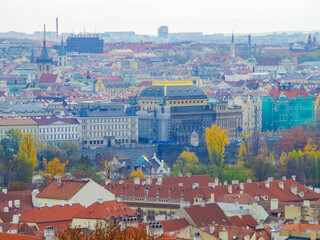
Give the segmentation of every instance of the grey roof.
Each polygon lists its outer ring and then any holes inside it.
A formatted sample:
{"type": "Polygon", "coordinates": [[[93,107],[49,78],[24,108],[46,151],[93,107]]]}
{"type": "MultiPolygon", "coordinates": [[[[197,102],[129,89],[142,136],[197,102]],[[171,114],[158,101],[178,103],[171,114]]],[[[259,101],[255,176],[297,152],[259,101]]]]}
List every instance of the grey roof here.
{"type": "MultiPolygon", "coordinates": [[[[184,86],[167,86],[166,89],[166,98],[169,99],[184,99],[182,98],[188,99],[192,98],[201,99],[206,99],[207,97],[204,91],[200,88],[196,86],[192,85],[188,85],[184,86]]],[[[140,93],[140,97],[164,97],[164,86],[149,86],[140,93]]]]}
{"type": "Polygon", "coordinates": [[[4,110],[3,112],[6,113],[16,112],[17,113],[29,113],[44,112],[48,112],[43,108],[42,108],[30,103],[25,103],[27,104],[17,104],[4,110]]]}

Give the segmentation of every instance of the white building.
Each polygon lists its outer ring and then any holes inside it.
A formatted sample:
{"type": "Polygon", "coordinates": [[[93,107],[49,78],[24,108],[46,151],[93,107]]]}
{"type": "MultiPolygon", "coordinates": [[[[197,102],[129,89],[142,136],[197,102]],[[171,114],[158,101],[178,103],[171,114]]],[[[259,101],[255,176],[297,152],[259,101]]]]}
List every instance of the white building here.
{"type": "Polygon", "coordinates": [[[65,118],[51,117],[47,117],[45,118],[35,118],[34,121],[38,124],[39,130],[38,128],[39,136],[40,140],[41,140],[46,143],[56,143],[64,141],[71,141],[79,143],[80,141],[80,124],[76,118],[65,118]]]}

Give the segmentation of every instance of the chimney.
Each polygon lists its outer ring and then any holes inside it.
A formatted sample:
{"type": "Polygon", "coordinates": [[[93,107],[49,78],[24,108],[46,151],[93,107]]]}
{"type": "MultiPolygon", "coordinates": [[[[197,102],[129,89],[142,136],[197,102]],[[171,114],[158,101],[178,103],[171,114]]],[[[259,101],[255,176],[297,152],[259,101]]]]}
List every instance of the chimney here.
{"type": "Polygon", "coordinates": [[[236,184],[235,185],[239,184],[239,180],[232,180],[232,184],[236,184]]]}
{"type": "Polygon", "coordinates": [[[243,192],[244,188],[244,183],[240,183],[239,186],[240,186],[240,190],[242,190],[243,192]]]}
{"type": "Polygon", "coordinates": [[[296,181],[296,175],[293,175],[291,176],[292,180],[296,181]]]}
{"type": "Polygon", "coordinates": [[[102,205],[103,203],[103,199],[102,198],[98,198],[97,201],[99,205],[102,205]]]}
{"type": "Polygon", "coordinates": [[[242,213],[240,212],[239,211],[238,216],[241,220],[242,218],[242,213]]]}
{"type": "Polygon", "coordinates": [[[4,194],[7,194],[7,188],[3,188],[2,191],[4,194]]]}
{"type": "Polygon", "coordinates": [[[297,195],[297,185],[291,185],[291,192],[295,195],[297,195]]]}
{"type": "Polygon", "coordinates": [[[46,240],[50,240],[55,238],[55,234],[54,227],[52,226],[46,226],[44,232],[44,239],[46,240]]]}
{"type": "Polygon", "coordinates": [[[12,206],[12,201],[10,201],[12,200],[8,201],[8,207],[11,208],[12,208],[13,204],[12,206]]]}
{"type": "Polygon", "coordinates": [[[201,240],[201,236],[199,232],[196,232],[195,231],[194,236],[193,240],[201,240]]]}
{"type": "Polygon", "coordinates": [[[57,175],[55,176],[54,177],[54,178],[57,182],[60,187],[61,183],[61,176],[57,175]]]}
{"type": "Polygon", "coordinates": [[[284,182],[280,181],[278,183],[279,188],[284,189],[284,182]]]}
{"type": "Polygon", "coordinates": [[[139,177],[135,177],[134,180],[134,184],[139,185],[140,185],[140,178],[139,177]]]}
{"type": "Polygon", "coordinates": [[[270,182],[274,181],[273,180],[273,177],[268,177],[267,181],[268,180],[270,182]]]}
{"type": "Polygon", "coordinates": [[[184,175],[182,173],[178,173],[178,177],[182,177],[184,175]]]}
{"type": "Polygon", "coordinates": [[[152,222],[147,225],[147,233],[149,236],[157,238],[163,235],[164,232],[163,227],[158,221],[154,221],[156,222],[152,222]]]}
{"type": "Polygon", "coordinates": [[[269,181],[265,181],[265,187],[268,188],[270,187],[270,185],[269,181]]]}
{"type": "Polygon", "coordinates": [[[213,202],[215,201],[214,197],[214,193],[211,193],[210,197],[210,201],[213,202]]]}
{"type": "Polygon", "coordinates": [[[228,182],[226,181],[224,181],[223,184],[223,185],[227,186],[225,185],[228,185],[228,182]]]}
{"type": "Polygon", "coordinates": [[[250,184],[252,183],[252,179],[247,179],[247,183],[250,184]]]}
{"type": "Polygon", "coordinates": [[[12,218],[12,223],[15,224],[19,224],[19,215],[18,214],[14,214],[12,218]]]}
{"type": "Polygon", "coordinates": [[[231,194],[232,194],[232,185],[228,185],[228,193],[231,194]]]}
{"type": "Polygon", "coordinates": [[[186,173],[186,176],[190,178],[191,174],[190,173],[186,173]]]}
{"type": "Polygon", "coordinates": [[[20,208],[20,200],[14,200],[14,204],[15,208],[20,208]]]}
{"type": "Polygon", "coordinates": [[[224,240],[228,240],[228,233],[226,229],[225,228],[224,226],[223,228],[219,233],[219,239],[224,240]]]}
{"type": "Polygon", "coordinates": [[[285,181],[286,181],[286,176],[282,176],[282,180],[285,181]]]}
{"type": "Polygon", "coordinates": [[[192,189],[197,189],[195,188],[199,187],[199,183],[193,183],[192,185],[192,189]]]}
{"type": "Polygon", "coordinates": [[[151,177],[147,177],[146,179],[146,183],[147,185],[151,185],[152,183],[152,178],[151,177]]]}
{"type": "Polygon", "coordinates": [[[162,176],[158,176],[157,179],[157,183],[162,184],[162,176]]]}
{"type": "Polygon", "coordinates": [[[274,198],[273,198],[271,199],[270,200],[270,210],[273,210],[278,209],[278,199],[274,198]]]}
{"type": "Polygon", "coordinates": [[[123,184],[123,180],[120,180],[119,183],[120,185],[123,184]]]}
{"type": "Polygon", "coordinates": [[[310,201],[308,200],[304,200],[303,205],[304,206],[310,208],[310,201]]]}
{"type": "Polygon", "coordinates": [[[9,208],[8,207],[4,207],[3,210],[3,212],[9,212],[9,208]]]}
{"type": "Polygon", "coordinates": [[[105,182],[105,186],[107,186],[110,182],[111,184],[111,179],[106,179],[105,182]]]}
{"type": "Polygon", "coordinates": [[[215,185],[218,186],[219,184],[219,178],[215,178],[214,181],[215,179],[215,185]]]}
{"type": "Polygon", "coordinates": [[[212,187],[214,190],[215,186],[215,183],[213,182],[209,182],[208,185],[208,187],[212,187]]]}

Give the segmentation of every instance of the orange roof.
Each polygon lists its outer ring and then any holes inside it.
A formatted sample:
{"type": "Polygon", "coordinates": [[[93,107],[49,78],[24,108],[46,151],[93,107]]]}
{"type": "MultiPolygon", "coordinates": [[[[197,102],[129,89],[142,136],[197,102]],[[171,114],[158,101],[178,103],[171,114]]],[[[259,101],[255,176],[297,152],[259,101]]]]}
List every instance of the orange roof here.
{"type": "Polygon", "coordinates": [[[36,207],[21,215],[20,218],[20,222],[33,223],[43,223],[67,221],[71,221],[74,215],[85,209],[81,204],[74,204],[70,206],[68,205],[63,205],[65,206],[58,205],[50,207],[44,207],[40,208],[36,207]]]}
{"type": "Polygon", "coordinates": [[[53,180],[48,186],[37,195],[37,198],[44,198],[53,199],[68,200],[70,199],[84,187],[89,181],[90,180],[77,180],[61,179],[61,184],[59,185],[57,181],[53,180]]]}
{"type": "Polygon", "coordinates": [[[117,218],[123,216],[136,216],[139,214],[124,203],[123,202],[119,202],[112,200],[114,201],[106,201],[100,204],[101,203],[96,202],[91,205],[87,208],[75,215],[74,218],[89,219],[102,219],[117,218]]]}
{"type": "Polygon", "coordinates": [[[281,229],[284,230],[289,230],[295,232],[306,232],[307,229],[312,230],[320,230],[320,225],[313,224],[309,224],[300,223],[296,224],[293,224],[281,225],[281,229]]]}
{"type": "Polygon", "coordinates": [[[1,118],[0,121],[0,126],[9,126],[26,125],[37,125],[37,124],[34,120],[30,119],[22,119],[6,118],[1,118]]]}
{"type": "Polygon", "coordinates": [[[165,233],[175,232],[179,232],[182,231],[180,230],[189,226],[189,224],[185,218],[180,218],[182,219],[176,219],[160,221],[160,222],[163,227],[165,233]]]}
{"type": "Polygon", "coordinates": [[[259,225],[255,219],[250,215],[242,215],[241,217],[237,216],[233,216],[229,217],[231,221],[236,226],[242,228],[246,228],[248,226],[252,228],[254,228],[259,225]]]}
{"type": "Polygon", "coordinates": [[[43,238],[32,236],[25,235],[19,234],[0,233],[0,239],[3,240],[42,240],[43,238]]]}

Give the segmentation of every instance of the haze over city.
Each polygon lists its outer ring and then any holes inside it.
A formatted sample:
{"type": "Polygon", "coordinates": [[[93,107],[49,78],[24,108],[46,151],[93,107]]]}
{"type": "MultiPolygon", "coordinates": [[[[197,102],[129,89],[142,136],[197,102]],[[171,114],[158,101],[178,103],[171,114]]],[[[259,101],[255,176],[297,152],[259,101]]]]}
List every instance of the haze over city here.
{"type": "Polygon", "coordinates": [[[277,0],[261,1],[249,0],[237,1],[233,0],[219,1],[201,0],[197,1],[189,0],[155,0],[151,1],[145,0],[111,0],[107,1],[95,0],[90,1],[80,0],[63,0],[51,1],[27,0],[29,1],[13,0],[11,1],[1,1],[0,6],[0,32],[14,31],[30,33],[43,30],[42,24],[46,22],[48,31],[55,31],[55,18],[58,17],[60,22],[60,32],[76,32],[134,31],[139,34],[147,34],[156,35],[156,30],[159,25],[168,25],[171,32],[202,32],[206,34],[219,33],[256,33],[280,31],[314,31],[319,29],[320,19],[318,12],[320,5],[320,0],[307,0],[303,1],[295,0],[277,0]]]}

